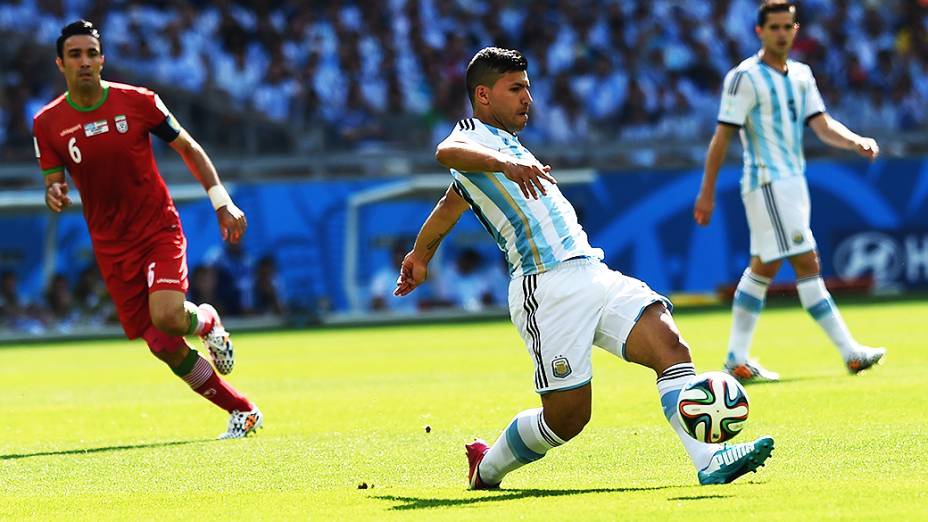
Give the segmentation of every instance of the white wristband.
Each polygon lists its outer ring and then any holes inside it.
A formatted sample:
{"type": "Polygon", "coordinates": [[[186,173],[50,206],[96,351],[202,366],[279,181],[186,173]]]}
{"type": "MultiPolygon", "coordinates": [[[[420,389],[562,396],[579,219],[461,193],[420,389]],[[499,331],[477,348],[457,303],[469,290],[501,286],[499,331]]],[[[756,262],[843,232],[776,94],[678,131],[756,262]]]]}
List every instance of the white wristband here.
{"type": "Polygon", "coordinates": [[[225,206],[232,204],[232,200],[225,188],[220,183],[209,188],[207,193],[214,209],[217,210],[225,206]]]}

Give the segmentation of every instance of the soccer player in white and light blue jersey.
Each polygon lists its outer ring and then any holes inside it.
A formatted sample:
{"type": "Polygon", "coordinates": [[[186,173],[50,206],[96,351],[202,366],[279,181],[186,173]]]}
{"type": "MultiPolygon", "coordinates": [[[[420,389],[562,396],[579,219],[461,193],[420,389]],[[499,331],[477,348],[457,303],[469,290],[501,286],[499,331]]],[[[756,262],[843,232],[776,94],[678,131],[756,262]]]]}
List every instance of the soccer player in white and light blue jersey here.
{"type": "Polygon", "coordinates": [[[490,47],[477,53],[467,68],[466,81],[475,116],[461,121],[438,147],[436,158],[451,170],[453,181],[422,227],[412,251],[405,257],[395,294],[407,295],[426,279],[430,261],[440,243],[466,209],[471,208],[504,253],[510,265],[509,305],[511,316],[535,365],[534,383],[543,407],[519,412],[491,447],[481,440],[466,445],[471,489],[496,488],[507,473],[543,457],[546,452],[578,435],[591,417],[592,345],[596,345],[618,357],[654,369],[663,411],[689,454],[702,484],[727,483],[761,466],[773,450],[773,439],[767,436],[750,443],[728,446],[701,443],[685,433],[676,415],[678,393],[695,373],[688,349],[672,320],[670,302],[640,281],[611,270],[602,262],[603,252],[590,245],[572,206],[559,190],[549,171],[521,144],[516,134],[525,127],[532,102],[525,58],[517,51],[490,47]]]}
{"type": "Polygon", "coordinates": [[[768,1],[759,8],[755,30],[762,44],[762,50],[729,72],[724,83],[717,128],[709,147],[702,185],[695,204],[694,215],[697,224],[708,225],[713,210],[716,179],[733,134],[739,132],[743,148],[744,166],[741,189],[750,232],[751,262],[739,281],[733,302],[733,319],[725,370],[743,382],[779,380],[779,375],[748,359],[748,350],[769,284],[787,258],[797,275],[797,288],[802,305],[824,330],[840,352],[849,371],[857,373],[878,363],[885,353],[884,348],[871,348],[858,344],[851,335],[823,282],[815,240],[810,229],[810,208],[802,143],[804,126],[808,124],[822,141],[835,147],[853,150],[872,160],[878,156],[879,148],[875,140],[857,135],[828,115],[811,70],[807,65],[789,59],[788,55],[799,27],[794,4],[783,1],[768,1]]]}

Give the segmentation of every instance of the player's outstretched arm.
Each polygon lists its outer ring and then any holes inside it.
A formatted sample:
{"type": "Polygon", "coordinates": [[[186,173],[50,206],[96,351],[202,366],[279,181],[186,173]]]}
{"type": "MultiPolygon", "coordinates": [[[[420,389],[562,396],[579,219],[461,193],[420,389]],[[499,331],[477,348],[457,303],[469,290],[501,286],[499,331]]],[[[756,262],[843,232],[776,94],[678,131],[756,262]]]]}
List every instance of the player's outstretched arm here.
{"type": "Polygon", "coordinates": [[[438,145],[436,152],[436,160],[444,166],[462,172],[501,172],[510,180],[517,184],[525,197],[538,199],[538,192],[544,195],[546,191],[542,179],[556,185],[556,179],[550,175],[551,167],[547,165],[543,165],[536,160],[515,158],[480,144],[450,137],[438,145]]]}
{"type": "Polygon", "coordinates": [[[872,138],[860,136],[850,130],[840,122],[832,118],[826,113],[822,113],[810,119],[809,124],[819,139],[831,146],[848,150],[853,150],[867,159],[874,160],[878,157],[880,150],[876,141],[872,138]]]}
{"type": "Polygon", "coordinates": [[[417,237],[413,250],[406,255],[403,261],[394,294],[398,296],[403,296],[407,295],[428,278],[428,265],[441,242],[455,225],[464,211],[468,208],[468,204],[451,185],[447,190],[445,194],[437,204],[423,225],[417,237]]]}
{"type": "Polygon", "coordinates": [[[723,163],[732,137],[737,130],[735,126],[719,123],[709,145],[701,186],[694,205],[694,219],[700,225],[709,225],[714,208],[714,199],[718,173],[723,163]]]}
{"type": "Polygon", "coordinates": [[[238,243],[247,228],[247,221],[245,215],[233,202],[228,193],[222,185],[215,167],[203,148],[185,130],[181,129],[179,135],[169,144],[180,155],[193,175],[201,184],[206,189],[217,216],[222,238],[232,243],[238,243]]]}
{"type": "Polygon", "coordinates": [[[45,201],[48,208],[54,212],[60,212],[72,203],[68,193],[68,185],[66,181],[64,172],[60,171],[45,176],[45,184],[46,188],[45,197],[45,201]]]}

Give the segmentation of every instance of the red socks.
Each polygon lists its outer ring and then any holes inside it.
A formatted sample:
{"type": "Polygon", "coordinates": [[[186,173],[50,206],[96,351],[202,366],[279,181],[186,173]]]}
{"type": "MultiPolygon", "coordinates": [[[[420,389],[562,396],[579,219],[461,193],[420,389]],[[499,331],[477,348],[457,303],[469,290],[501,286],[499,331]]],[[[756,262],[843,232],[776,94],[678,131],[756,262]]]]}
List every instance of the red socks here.
{"type": "Polygon", "coordinates": [[[184,360],[178,367],[172,370],[180,377],[195,391],[221,408],[231,413],[233,410],[246,411],[253,409],[253,405],[229,384],[216,374],[208,361],[199,355],[196,350],[190,349],[189,353],[184,360]]]}
{"type": "Polygon", "coordinates": [[[252,410],[253,406],[244,395],[241,394],[214,372],[211,371],[211,376],[200,386],[194,390],[221,408],[231,413],[234,409],[242,412],[252,410]]]}

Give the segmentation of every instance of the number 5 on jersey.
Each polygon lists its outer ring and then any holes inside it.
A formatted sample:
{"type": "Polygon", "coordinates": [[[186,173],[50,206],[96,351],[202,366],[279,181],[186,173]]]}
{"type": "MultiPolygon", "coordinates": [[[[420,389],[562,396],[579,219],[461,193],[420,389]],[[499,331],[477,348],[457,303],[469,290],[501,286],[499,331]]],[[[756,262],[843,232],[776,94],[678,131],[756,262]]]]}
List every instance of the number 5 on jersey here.
{"type": "Polygon", "coordinates": [[[69,153],[73,161],[78,164],[81,163],[82,155],[80,150],[76,144],[76,137],[71,137],[67,144],[69,153]]]}

